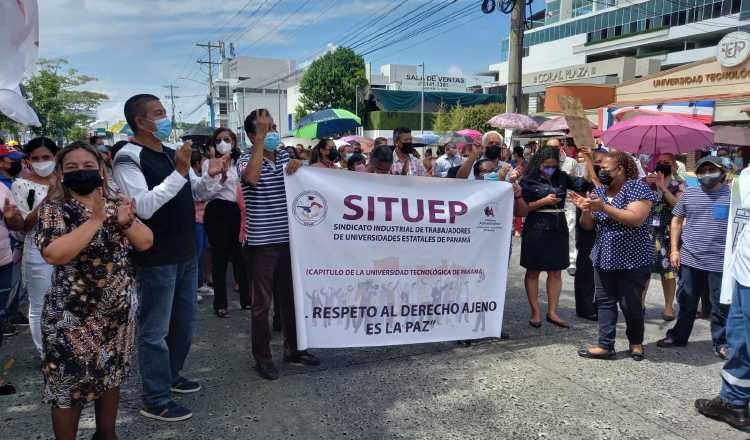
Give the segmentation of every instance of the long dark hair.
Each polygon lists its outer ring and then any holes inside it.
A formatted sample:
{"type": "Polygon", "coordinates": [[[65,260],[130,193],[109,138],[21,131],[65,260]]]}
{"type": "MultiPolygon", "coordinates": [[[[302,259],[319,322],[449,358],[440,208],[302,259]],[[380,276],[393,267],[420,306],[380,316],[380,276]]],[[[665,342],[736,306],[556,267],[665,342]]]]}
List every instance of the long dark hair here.
{"type": "Polygon", "coordinates": [[[102,187],[105,198],[114,199],[116,195],[109,186],[108,181],[108,175],[105,162],[101,154],[93,147],[81,141],[77,141],[68,145],[58,152],[55,159],[56,165],[56,170],[59,176],[56,183],[51,189],[48,197],[52,200],[61,200],[68,199],[72,197],[71,193],[68,188],[63,185],[63,163],[66,156],[70,153],[76,150],[84,150],[95,157],[103,180],[102,187]]]}
{"type": "Polygon", "coordinates": [[[531,158],[525,171],[525,177],[532,180],[539,179],[541,174],[541,167],[544,161],[548,159],[555,159],[559,165],[560,155],[558,148],[554,147],[546,147],[546,146],[539,149],[531,158]]]}
{"type": "Polygon", "coordinates": [[[317,163],[322,161],[321,149],[325,149],[329,142],[334,142],[329,138],[325,138],[319,140],[317,144],[314,146],[311,152],[310,165],[317,163]]]}

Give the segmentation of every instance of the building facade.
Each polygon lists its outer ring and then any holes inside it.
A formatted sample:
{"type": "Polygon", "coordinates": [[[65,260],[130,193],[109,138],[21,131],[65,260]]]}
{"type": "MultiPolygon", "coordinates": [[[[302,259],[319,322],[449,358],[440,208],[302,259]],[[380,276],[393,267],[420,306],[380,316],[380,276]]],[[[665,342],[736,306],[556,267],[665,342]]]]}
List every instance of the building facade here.
{"type": "MultiPolygon", "coordinates": [[[[535,27],[525,32],[522,82],[526,109],[531,113],[545,112],[545,89],[552,84],[577,83],[616,85],[715,56],[718,42],[727,34],[733,31],[750,28],[750,0],[552,0],[546,2],[545,12],[533,22],[535,27]]],[[[502,88],[507,83],[508,69],[508,41],[504,40],[501,45],[500,63],[492,65],[486,74],[494,77],[496,87],[502,88]]]]}

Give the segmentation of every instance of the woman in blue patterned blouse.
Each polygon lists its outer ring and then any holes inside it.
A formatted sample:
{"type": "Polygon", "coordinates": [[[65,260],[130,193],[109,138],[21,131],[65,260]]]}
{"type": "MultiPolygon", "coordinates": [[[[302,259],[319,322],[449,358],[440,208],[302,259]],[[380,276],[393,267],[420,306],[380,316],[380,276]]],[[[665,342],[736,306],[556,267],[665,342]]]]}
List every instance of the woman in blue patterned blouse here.
{"type": "Polygon", "coordinates": [[[641,293],[650,275],[650,267],[655,257],[654,243],[651,239],[647,222],[655,196],[648,186],[638,178],[638,172],[633,158],[621,152],[611,152],[603,162],[598,176],[602,186],[593,191],[588,198],[571,193],[571,200],[582,210],[581,225],[586,230],[596,230],[596,240],[591,256],[595,272],[595,293],[598,311],[599,327],[598,343],[581,348],[577,353],[582,357],[600,359],[613,359],[619,304],[626,321],[626,332],[630,345],[629,354],[635,361],[643,360],[644,310],[641,301],[641,293]]]}

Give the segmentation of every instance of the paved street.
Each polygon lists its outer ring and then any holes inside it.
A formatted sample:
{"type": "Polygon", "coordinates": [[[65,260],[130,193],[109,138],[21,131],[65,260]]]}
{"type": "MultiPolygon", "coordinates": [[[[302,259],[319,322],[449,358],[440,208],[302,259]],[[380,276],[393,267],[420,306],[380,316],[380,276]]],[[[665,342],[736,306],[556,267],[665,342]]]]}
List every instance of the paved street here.
{"type": "MultiPolygon", "coordinates": [[[[139,406],[139,378],[134,373],[124,390],[119,421],[120,439],[379,439],[383,438],[424,439],[743,439],[749,436],[697,415],[693,408],[694,398],[714,396],[718,391],[720,362],[712,353],[707,321],[699,320],[688,348],[665,351],[654,346],[668,326],[660,319],[661,292],[659,282],[653,282],[648,301],[645,362],[636,363],[622,351],[628,349],[622,322],[618,330],[618,360],[610,362],[579,359],[575,352],[580,343],[592,340],[596,324],[575,319],[571,277],[565,275],[561,314],[575,326],[570,330],[557,329],[546,323],[539,331],[529,326],[522,272],[515,263],[511,270],[505,321],[512,340],[483,343],[466,348],[450,343],[371,349],[316,350],[324,364],[315,370],[280,365],[282,378],[274,383],[262,380],[254,373],[249,355],[248,316],[235,303],[230,320],[219,320],[211,312],[210,300],[200,305],[198,330],[186,374],[204,384],[203,392],[178,399],[196,413],[191,421],[174,424],[149,421],[136,414],[139,406]]],[[[49,409],[38,402],[41,379],[27,330],[3,346],[0,359],[13,355],[18,359],[10,378],[20,391],[17,395],[0,398],[0,439],[52,439],[49,409]]],[[[93,432],[93,408],[86,408],[79,439],[89,439],[93,432]]],[[[281,350],[277,334],[274,349],[279,359],[281,350]]]]}

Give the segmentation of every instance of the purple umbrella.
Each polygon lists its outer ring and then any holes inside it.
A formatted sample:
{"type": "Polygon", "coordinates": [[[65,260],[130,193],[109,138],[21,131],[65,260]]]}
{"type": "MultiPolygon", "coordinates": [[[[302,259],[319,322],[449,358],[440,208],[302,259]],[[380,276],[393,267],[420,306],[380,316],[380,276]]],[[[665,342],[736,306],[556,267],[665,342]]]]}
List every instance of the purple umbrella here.
{"type": "MultiPolygon", "coordinates": [[[[543,123],[539,126],[537,130],[545,132],[560,131],[565,131],[569,130],[568,124],[565,116],[560,116],[548,120],[543,123]]],[[[589,121],[591,128],[596,128],[596,125],[589,121]]]]}
{"type": "Polygon", "coordinates": [[[707,148],[714,144],[714,131],[701,122],[692,119],[671,115],[638,115],[626,121],[618,123],[604,132],[602,139],[604,144],[608,147],[627,152],[639,154],[684,153],[707,148]]]}
{"type": "Polygon", "coordinates": [[[536,130],[538,127],[537,121],[526,115],[506,112],[495,116],[488,121],[489,125],[496,128],[515,129],[527,131],[536,130]]]}

